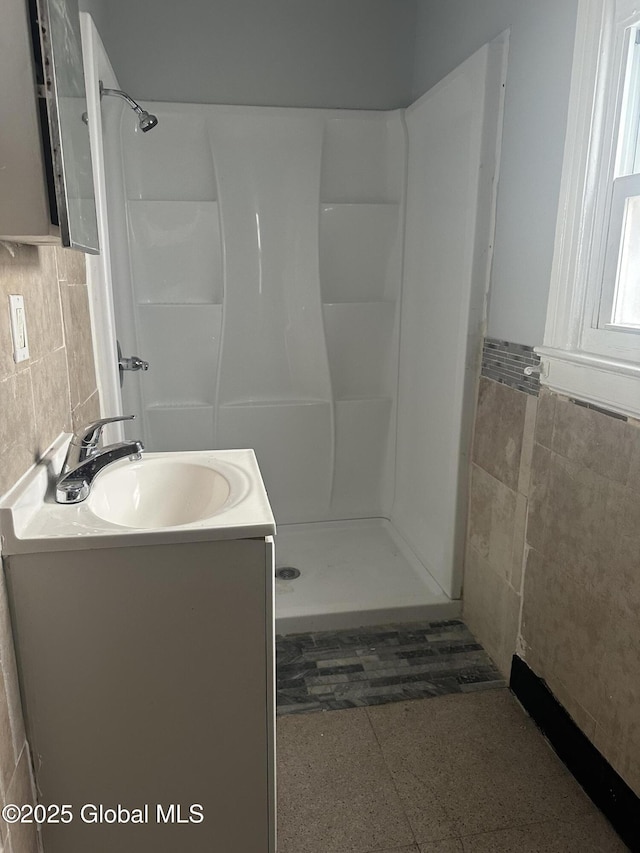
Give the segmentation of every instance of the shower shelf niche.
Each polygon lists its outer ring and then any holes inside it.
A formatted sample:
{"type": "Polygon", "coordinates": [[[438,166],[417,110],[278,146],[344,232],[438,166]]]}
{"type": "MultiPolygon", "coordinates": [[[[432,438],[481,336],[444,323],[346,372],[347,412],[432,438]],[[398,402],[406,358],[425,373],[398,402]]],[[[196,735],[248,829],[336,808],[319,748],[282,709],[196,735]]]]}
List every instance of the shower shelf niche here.
{"type": "Polygon", "coordinates": [[[138,200],[128,202],[128,218],[132,276],[136,283],[137,304],[221,303],[223,296],[222,257],[218,203],[208,201],[156,201],[138,200]]]}
{"type": "Polygon", "coordinates": [[[185,450],[205,450],[210,449],[213,430],[214,409],[212,405],[193,403],[176,403],[174,404],[150,405],[146,407],[146,417],[153,447],[160,451],[170,450],[175,447],[176,435],[180,435],[185,450]]]}
{"type": "Polygon", "coordinates": [[[136,131],[136,116],[123,113],[120,127],[124,165],[125,192],[128,199],[165,202],[174,200],[179,203],[216,201],[218,195],[215,171],[210,149],[207,117],[191,112],[188,122],[184,120],[184,114],[175,111],[174,106],[158,103],[153,106],[160,122],[152,133],[142,134],[136,131]]]}
{"type": "Polygon", "coordinates": [[[182,403],[186,405],[195,400],[213,405],[214,384],[211,379],[211,370],[214,377],[218,359],[222,320],[222,306],[217,304],[162,305],[144,304],[137,307],[139,348],[152,367],[144,376],[146,406],[182,403]]]}
{"type": "Polygon", "coordinates": [[[363,203],[321,205],[319,255],[322,296],[324,303],[394,300],[397,293],[399,274],[398,206],[394,203],[377,204],[363,203]]]}
{"type": "Polygon", "coordinates": [[[326,119],[324,127],[320,193],[321,204],[397,203],[402,200],[404,167],[404,134],[398,113],[385,113],[362,112],[326,119]]]}
{"type": "Polygon", "coordinates": [[[323,308],[327,345],[334,395],[339,398],[350,397],[390,395],[392,386],[391,368],[394,362],[394,326],[395,302],[363,302],[350,303],[325,304],[323,308]]]}

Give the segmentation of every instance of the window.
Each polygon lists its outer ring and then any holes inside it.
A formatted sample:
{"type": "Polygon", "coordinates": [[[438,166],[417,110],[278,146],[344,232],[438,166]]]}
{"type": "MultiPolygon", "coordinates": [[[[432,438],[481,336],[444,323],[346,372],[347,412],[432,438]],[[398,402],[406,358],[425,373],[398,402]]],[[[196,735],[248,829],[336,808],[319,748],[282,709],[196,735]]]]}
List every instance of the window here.
{"type": "Polygon", "coordinates": [[[611,198],[608,214],[607,239],[604,252],[601,295],[597,328],[621,331],[640,331],[640,152],[639,148],[640,98],[640,30],[636,27],[628,27],[625,32],[627,44],[622,52],[627,61],[622,65],[624,74],[620,112],[617,130],[617,149],[613,173],[610,177],[611,198]]]}
{"type": "Polygon", "coordinates": [[[559,391],[640,418],[640,10],[632,0],[579,0],[578,19],[556,242],[544,346],[537,349],[543,361],[542,382],[559,391]]]}

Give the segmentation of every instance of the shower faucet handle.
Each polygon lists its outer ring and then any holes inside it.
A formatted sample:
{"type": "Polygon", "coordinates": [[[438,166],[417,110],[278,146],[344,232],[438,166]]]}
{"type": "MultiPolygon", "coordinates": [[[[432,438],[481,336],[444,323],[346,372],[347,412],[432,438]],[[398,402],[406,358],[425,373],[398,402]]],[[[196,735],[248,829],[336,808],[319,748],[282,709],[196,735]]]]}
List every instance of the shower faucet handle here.
{"type": "Polygon", "coordinates": [[[137,356],[133,356],[127,357],[121,356],[118,363],[120,369],[123,370],[136,371],[140,370],[147,371],[149,368],[149,363],[137,356]]]}

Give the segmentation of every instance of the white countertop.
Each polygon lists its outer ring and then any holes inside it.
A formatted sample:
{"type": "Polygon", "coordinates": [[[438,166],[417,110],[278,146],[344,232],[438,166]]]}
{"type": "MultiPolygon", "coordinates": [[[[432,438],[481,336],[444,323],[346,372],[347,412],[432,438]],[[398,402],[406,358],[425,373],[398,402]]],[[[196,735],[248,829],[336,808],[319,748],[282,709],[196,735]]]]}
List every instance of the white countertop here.
{"type": "MultiPolygon", "coordinates": [[[[0,531],[1,551],[4,555],[85,549],[94,549],[230,539],[262,538],[276,534],[276,526],[254,451],[249,449],[205,451],[188,451],[176,453],[145,453],[142,458],[180,458],[212,466],[223,474],[227,473],[238,487],[217,514],[209,518],[178,526],[143,529],[127,527],[104,520],[93,513],[87,500],[75,504],[65,505],[56,503],[54,497],[55,479],[62,465],[69,436],[59,439],[45,459],[31,470],[0,502],[0,531]]],[[[128,464],[128,459],[113,464],[120,466],[128,464]]]]}

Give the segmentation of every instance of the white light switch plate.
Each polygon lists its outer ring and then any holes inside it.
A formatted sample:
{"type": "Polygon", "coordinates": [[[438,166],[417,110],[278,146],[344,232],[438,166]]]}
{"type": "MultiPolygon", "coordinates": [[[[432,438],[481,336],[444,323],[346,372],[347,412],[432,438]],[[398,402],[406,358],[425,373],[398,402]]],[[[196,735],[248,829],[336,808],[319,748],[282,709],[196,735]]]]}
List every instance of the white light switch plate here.
{"type": "Polygon", "coordinates": [[[9,304],[11,327],[14,355],[14,361],[18,363],[29,358],[29,353],[25,313],[24,306],[24,299],[22,295],[9,295],[9,304]]]}

